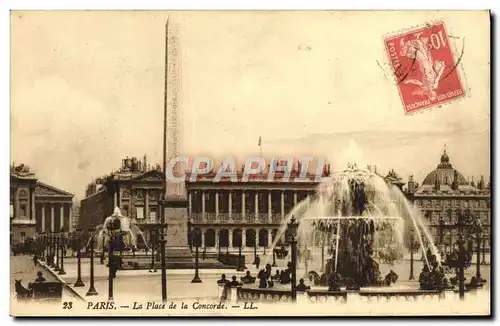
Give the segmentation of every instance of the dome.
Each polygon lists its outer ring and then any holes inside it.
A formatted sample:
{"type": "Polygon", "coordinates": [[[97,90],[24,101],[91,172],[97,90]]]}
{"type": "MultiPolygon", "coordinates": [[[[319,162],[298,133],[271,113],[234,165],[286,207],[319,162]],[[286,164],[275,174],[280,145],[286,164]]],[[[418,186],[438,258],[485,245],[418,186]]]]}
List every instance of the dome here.
{"type": "Polygon", "coordinates": [[[449,163],[449,157],[446,152],[446,149],[441,157],[441,163],[449,163]]]}
{"type": "Polygon", "coordinates": [[[454,179],[456,174],[458,185],[467,185],[469,184],[462,174],[453,168],[452,164],[449,162],[450,160],[445,150],[441,157],[441,160],[436,169],[429,173],[423,182],[423,185],[435,185],[437,181],[442,185],[446,184],[451,185],[454,179]]]}

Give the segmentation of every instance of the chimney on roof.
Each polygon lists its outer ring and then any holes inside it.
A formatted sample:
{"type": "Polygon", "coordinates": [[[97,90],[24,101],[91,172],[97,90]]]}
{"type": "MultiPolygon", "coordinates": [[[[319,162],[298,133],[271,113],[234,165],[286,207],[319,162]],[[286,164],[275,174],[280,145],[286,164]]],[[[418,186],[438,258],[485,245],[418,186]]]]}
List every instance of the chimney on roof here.
{"type": "Polygon", "coordinates": [[[147,157],[145,153],[144,155],[143,170],[143,172],[147,172],[147,157]]]}
{"type": "Polygon", "coordinates": [[[414,193],[415,191],[415,184],[413,175],[411,175],[409,176],[408,187],[408,192],[410,193],[414,193]]]}
{"type": "Polygon", "coordinates": [[[478,184],[478,188],[481,190],[483,190],[485,186],[484,175],[481,175],[481,176],[480,180],[478,184]]]}

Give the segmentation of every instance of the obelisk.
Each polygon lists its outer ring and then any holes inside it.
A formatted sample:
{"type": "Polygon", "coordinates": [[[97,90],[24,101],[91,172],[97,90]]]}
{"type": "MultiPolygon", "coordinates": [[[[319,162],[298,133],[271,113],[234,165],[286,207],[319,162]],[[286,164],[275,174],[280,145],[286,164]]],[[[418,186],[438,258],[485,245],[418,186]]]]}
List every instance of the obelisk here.
{"type": "MultiPolygon", "coordinates": [[[[182,119],[181,100],[181,60],[179,34],[179,28],[169,19],[166,24],[165,55],[165,80],[164,103],[164,121],[163,126],[164,130],[163,149],[163,169],[165,176],[163,210],[164,217],[168,227],[166,235],[166,246],[167,268],[187,268],[186,263],[192,264],[192,253],[188,246],[187,233],[188,209],[187,211],[188,204],[186,190],[184,182],[179,182],[169,181],[167,177],[167,171],[168,165],[171,159],[179,156],[181,145],[181,123],[182,119]]],[[[178,163],[174,168],[173,174],[178,175],[180,167],[178,163]]]]}

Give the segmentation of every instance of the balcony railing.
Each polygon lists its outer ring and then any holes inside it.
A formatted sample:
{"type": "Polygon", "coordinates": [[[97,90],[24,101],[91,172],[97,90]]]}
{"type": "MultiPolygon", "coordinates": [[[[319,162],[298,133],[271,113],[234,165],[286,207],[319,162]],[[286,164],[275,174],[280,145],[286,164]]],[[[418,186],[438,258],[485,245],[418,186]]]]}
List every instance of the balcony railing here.
{"type": "Polygon", "coordinates": [[[156,218],[149,218],[139,219],[133,218],[131,222],[139,225],[144,224],[159,224],[160,222],[160,220],[156,218]]]}
{"type": "Polygon", "coordinates": [[[215,224],[222,223],[237,224],[241,223],[256,224],[280,224],[283,220],[280,214],[273,214],[270,218],[267,213],[251,214],[245,214],[245,216],[240,213],[232,213],[230,216],[229,213],[221,213],[217,214],[213,213],[191,213],[189,216],[193,223],[206,224],[215,224]]]}

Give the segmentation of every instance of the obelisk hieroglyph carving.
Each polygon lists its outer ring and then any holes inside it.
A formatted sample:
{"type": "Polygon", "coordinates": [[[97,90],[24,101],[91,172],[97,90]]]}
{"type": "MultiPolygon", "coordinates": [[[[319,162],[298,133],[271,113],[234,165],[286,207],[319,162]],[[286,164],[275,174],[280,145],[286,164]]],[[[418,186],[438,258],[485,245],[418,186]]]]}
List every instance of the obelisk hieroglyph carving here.
{"type": "MultiPolygon", "coordinates": [[[[165,82],[164,105],[164,140],[163,144],[164,148],[164,167],[167,167],[172,158],[178,157],[181,151],[182,115],[181,102],[182,104],[181,91],[181,67],[180,34],[179,26],[170,19],[166,22],[165,57],[165,82]]],[[[190,255],[188,247],[187,234],[187,222],[188,218],[187,205],[187,198],[185,186],[184,182],[171,182],[165,178],[165,201],[164,212],[165,220],[168,225],[166,238],[167,242],[167,258],[171,258],[190,255]]],[[[178,176],[180,167],[177,164],[174,168],[173,174],[178,176]]]]}

